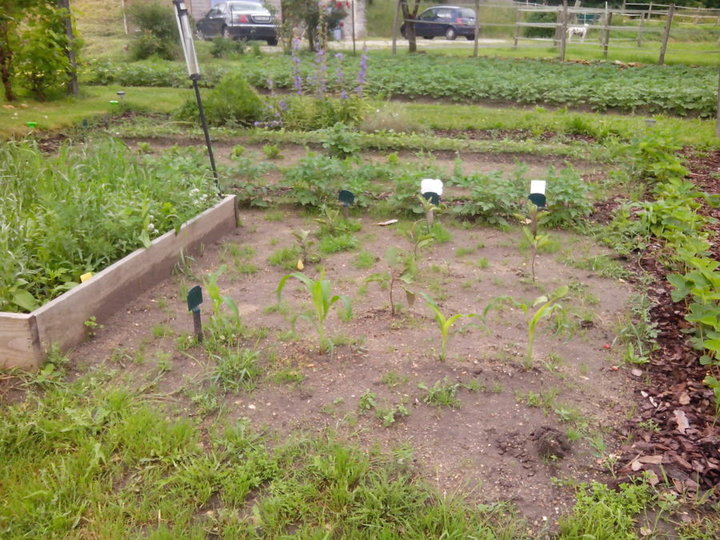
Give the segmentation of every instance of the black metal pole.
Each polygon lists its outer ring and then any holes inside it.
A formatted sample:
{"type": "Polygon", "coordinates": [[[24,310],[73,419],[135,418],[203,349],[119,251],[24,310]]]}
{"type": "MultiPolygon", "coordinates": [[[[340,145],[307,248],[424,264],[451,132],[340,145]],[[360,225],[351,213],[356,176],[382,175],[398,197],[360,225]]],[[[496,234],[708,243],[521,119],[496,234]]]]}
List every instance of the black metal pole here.
{"type": "Polygon", "coordinates": [[[200,94],[198,82],[199,78],[199,75],[192,75],[191,78],[196,97],[200,119],[203,130],[211,166],[217,189],[219,194],[221,194],[218,175],[216,168],[214,157],[211,144],[209,132],[200,94]]]}

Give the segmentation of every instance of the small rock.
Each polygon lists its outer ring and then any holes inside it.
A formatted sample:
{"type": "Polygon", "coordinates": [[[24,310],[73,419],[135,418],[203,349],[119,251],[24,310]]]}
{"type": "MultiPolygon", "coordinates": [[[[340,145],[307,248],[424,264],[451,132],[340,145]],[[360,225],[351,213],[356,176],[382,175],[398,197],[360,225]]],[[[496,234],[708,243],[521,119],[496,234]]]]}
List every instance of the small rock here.
{"type": "Polygon", "coordinates": [[[641,377],[643,373],[642,370],[638,369],[639,368],[635,368],[631,370],[631,374],[636,377],[641,377]]]}

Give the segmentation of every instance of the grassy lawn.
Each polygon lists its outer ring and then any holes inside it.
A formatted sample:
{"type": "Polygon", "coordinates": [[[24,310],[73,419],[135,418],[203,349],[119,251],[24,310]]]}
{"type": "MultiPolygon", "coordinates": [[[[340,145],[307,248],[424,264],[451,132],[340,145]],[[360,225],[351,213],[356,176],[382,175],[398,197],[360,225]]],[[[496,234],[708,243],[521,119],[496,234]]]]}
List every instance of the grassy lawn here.
{"type": "Polygon", "coordinates": [[[58,130],[82,124],[83,120],[91,121],[118,113],[120,105],[109,103],[120,99],[116,92],[122,90],[127,92],[123,100],[125,107],[134,110],[151,112],[168,113],[178,107],[193,95],[191,90],[170,88],[147,88],[135,87],[130,89],[113,86],[102,87],[96,86],[83,86],[81,96],[77,98],[66,98],[58,101],[44,102],[22,99],[10,104],[4,101],[0,102],[0,138],[23,136],[38,130],[47,131],[58,130]],[[29,122],[37,122],[37,127],[32,129],[25,124],[29,122]]]}

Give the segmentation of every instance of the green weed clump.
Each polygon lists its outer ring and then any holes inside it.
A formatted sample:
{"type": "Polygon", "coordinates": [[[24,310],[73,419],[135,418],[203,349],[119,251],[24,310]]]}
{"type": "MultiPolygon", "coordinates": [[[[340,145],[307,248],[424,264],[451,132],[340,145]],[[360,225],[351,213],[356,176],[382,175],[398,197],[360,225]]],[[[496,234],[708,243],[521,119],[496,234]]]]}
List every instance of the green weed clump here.
{"type": "Polygon", "coordinates": [[[78,284],[82,274],[98,271],[138,248],[149,245],[152,239],[173,229],[217,201],[212,182],[206,172],[205,159],[200,153],[184,149],[182,153],[172,150],[158,157],[149,155],[134,156],[123,143],[109,139],[100,139],[81,145],[63,145],[56,156],[46,156],[33,142],[7,142],[0,145],[0,214],[0,248],[6,255],[0,259],[0,311],[30,311],[78,284]]]}

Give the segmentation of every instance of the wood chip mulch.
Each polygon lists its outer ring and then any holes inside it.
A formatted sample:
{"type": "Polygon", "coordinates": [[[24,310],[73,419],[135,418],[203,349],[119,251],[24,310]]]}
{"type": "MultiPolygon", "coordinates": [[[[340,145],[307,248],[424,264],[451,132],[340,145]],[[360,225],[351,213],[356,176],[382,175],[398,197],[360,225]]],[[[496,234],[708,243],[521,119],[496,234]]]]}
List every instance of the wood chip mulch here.
{"type": "MultiPolygon", "coordinates": [[[[685,302],[673,303],[670,295],[671,287],[666,278],[668,269],[658,262],[664,247],[659,241],[644,252],[638,264],[656,279],[649,289],[649,294],[654,306],[650,313],[658,329],[657,350],[652,354],[649,364],[642,366],[644,381],[637,386],[638,407],[635,415],[626,425],[624,435],[628,435],[629,442],[620,449],[620,472],[632,476],[646,471],[653,483],[666,482],[677,492],[686,496],[698,496],[702,493],[713,499],[720,498],[720,418],[716,417],[713,393],[703,382],[709,368],[699,363],[700,351],[692,349],[690,325],[684,319],[686,311],[685,302]]],[[[697,154],[688,156],[689,179],[706,193],[717,194],[720,187],[720,150],[703,155],[697,154]]],[[[712,256],[720,261],[720,223],[714,223],[707,227],[711,230],[712,256]]],[[[705,204],[701,211],[707,215],[720,219],[720,210],[705,204]]]]}

